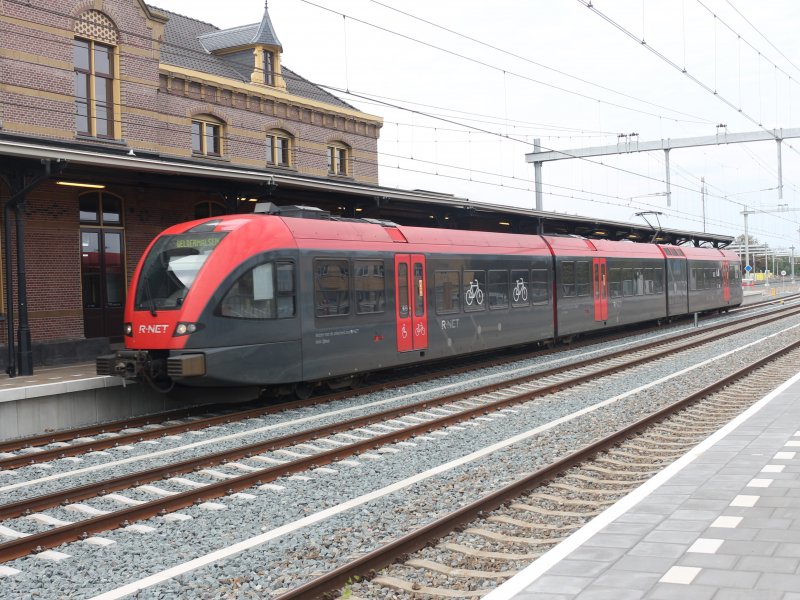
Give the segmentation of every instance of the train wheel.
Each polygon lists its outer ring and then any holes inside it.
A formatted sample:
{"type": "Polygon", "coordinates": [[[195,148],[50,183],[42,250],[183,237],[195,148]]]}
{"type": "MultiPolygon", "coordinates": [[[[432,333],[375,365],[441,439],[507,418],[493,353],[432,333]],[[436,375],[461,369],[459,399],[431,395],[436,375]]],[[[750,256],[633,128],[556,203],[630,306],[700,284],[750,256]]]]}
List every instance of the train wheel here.
{"type": "Polygon", "coordinates": [[[330,391],[337,391],[350,388],[356,383],[357,379],[355,376],[348,376],[336,379],[327,381],[326,385],[330,391]]]}
{"type": "Polygon", "coordinates": [[[307,382],[298,382],[293,387],[293,392],[296,397],[301,400],[305,400],[309,398],[313,393],[315,385],[307,382]]]}

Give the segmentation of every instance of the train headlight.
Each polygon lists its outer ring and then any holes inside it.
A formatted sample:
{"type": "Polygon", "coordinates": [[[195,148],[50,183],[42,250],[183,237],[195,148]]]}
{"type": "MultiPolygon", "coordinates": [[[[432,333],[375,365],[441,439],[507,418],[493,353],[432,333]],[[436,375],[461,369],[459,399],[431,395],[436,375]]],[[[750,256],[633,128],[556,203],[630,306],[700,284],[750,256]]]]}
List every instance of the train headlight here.
{"type": "Polygon", "coordinates": [[[124,327],[123,328],[125,337],[126,336],[131,337],[133,333],[133,330],[132,323],[124,323],[124,327]]]}
{"type": "Polygon", "coordinates": [[[198,330],[198,324],[192,323],[181,322],[177,324],[174,335],[179,336],[187,335],[193,333],[198,330]]]}

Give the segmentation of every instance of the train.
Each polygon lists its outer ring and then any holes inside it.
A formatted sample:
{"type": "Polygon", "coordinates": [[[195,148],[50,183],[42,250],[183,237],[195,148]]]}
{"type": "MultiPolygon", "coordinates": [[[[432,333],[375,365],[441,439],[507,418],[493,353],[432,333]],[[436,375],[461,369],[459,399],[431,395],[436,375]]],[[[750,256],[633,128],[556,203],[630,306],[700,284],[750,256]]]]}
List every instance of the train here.
{"type": "Polygon", "coordinates": [[[590,239],[572,235],[537,235],[403,226],[381,220],[340,218],[312,209],[258,211],[252,213],[214,217],[179,224],[166,229],[151,242],[135,270],[124,310],[124,349],[97,358],[97,373],[147,381],[162,392],[175,388],[245,387],[305,397],[321,384],[333,389],[348,386],[370,372],[532,343],[547,344],[606,329],[645,322],[669,320],[686,314],[726,311],[742,303],[741,261],[734,252],[716,248],[590,239]]]}

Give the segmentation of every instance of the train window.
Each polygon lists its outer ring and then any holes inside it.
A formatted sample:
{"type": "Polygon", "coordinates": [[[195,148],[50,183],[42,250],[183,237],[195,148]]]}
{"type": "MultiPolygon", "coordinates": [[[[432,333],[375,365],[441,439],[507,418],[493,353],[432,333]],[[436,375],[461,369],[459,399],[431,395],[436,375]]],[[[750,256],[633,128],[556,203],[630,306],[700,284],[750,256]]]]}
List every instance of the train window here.
{"type": "Polygon", "coordinates": [[[354,290],[357,314],[381,313],[385,311],[385,299],[386,295],[385,286],[385,277],[384,260],[356,260],[354,264],[354,290]]]}
{"type": "Polygon", "coordinates": [[[577,296],[587,296],[591,295],[591,264],[587,261],[577,261],[575,270],[576,292],[577,296]]]}
{"type": "Polygon", "coordinates": [[[729,267],[729,278],[730,282],[738,282],[740,278],[740,266],[737,264],[730,264],[729,267]]]}
{"type": "Polygon", "coordinates": [[[550,288],[547,269],[532,269],[531,274],[532,300],[533,304],[537,305],[548,304],[550,299],[550,288]]]}
{"type": "Polygon", "coordinates": [[[294,267],[294,263],[279,262],[277,265],[276,277],[277,285],[277,295],[276,299],[277,307],[277,318],[286,318],[293,317],[296,311],[295,298],[294,267]]]}
{"type": "Polygon", "coordinates": [[[485,271],[469,270],[465,270],[463,276],[465,311],[478,311],[485,310],[486,305],[485,301],[486,285],[486,278],[485,271]]]}
{"type": "Polygon", "coordinates": [[[627,268],[622,270],[622,288],[623,296],[634,296],[634,276],[633,269],[627,268]]]}
{"type": "Polygon", "coordinates": [[[618,268],[611,268],[609,271],[609,296],[612,298],[617,298],[622,297],[622,269],[618,268]]]}
{"type": "Polygon", "coordinates": [[[639,269],[634,269],[634,295],[644,295],[645,291],[644,276],[643,271],[639,269]]]}
{"type": "Polygon", "coordinates": [[[653,271],[653,294],[663,294],[664,290],[663,269],[659,268],[655,268],[653,271]]]}
{"type": "Polygon", "coordinates": [[[345,315],[350,313],[349,290],[349,264],[347,260],[333,260],[322,259],[314,261],[315,307],[316,316],[321,317],[345,315]]]}
{"type": "Polygon", "coordinates": [[[249,319],[272,319],[276,317],[275,289],[274,273],[275,269],[273,263],[264,263],[249,270],[234,283],[221,302],[218,309],[220,316],[249,319]]]}
{"type": "Polygon", "coordinates": [[[489,270],[488,275],[489,309],[496,309],[507,308],[509,303],[509,273],[505,270],[489,270]]]}
{"type": "Polygon", "coordinates": [[[695,290],[701,290],[705,289],[705,269],[698,268],[693,269],[695,277],[695,290]]]}
{"type": "Polygon", "coordinates": [[[425,312],[425,297],[424,288],[425,284],[424,277],[424,271],[422,263],[415,262],[413,265],[413,283],[414,305],[415,316],[420,317],[424,316],[425,312]]]}
{"type": "Polygon", "coordinates": [[[644,278],[644,295],[654,295],[654,277],[652,268],[647,268],[643,270],[644,278]]]}
{"type": "Polygon", "coordinates": [[[460,288],[460,273],[457,271],[436,271],[434,275],[435,297],[436,314],[448,314],[460,311],[460,288]]]}
{"type": "Polygon", "coordinates": [[[561,268],[562,278],[562,295],[565,297],[573,297],[576,295],[575,280],[575,263],[571,261],[564,261],[561,268]]]}
{"type": "Polygon", "coordinates": [[[711,269],[710,268],[712,285],[712,289],[721,289],[722,283],[721,273],[719,268],[715,268],[711,269]]]}
{"type": "Polygon", "coordinates": [[[398,313],[401,318],[408,318],[410,314],[408,280],[408,267],[407,263],[399,263],[398,266],[397,278],[398,306],[398,313]]]}
{"type": "Polygon", "coordinates": [[[530,288],[529,281],[529,272],[526,270],[511,270],[511,286],[512,306],[516,307],[529,306],[529,301],[530,288]]]}

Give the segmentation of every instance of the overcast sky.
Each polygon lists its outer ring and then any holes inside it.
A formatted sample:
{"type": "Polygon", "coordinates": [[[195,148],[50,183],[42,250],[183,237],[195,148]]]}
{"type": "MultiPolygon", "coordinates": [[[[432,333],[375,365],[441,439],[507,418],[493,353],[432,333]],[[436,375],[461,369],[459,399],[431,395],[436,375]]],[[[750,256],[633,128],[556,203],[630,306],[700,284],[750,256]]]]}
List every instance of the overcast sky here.
{"type": "MultiPolygon", "coordinates": [[[[796,41],[800,2],[791,0],[593,0],[591,10],[585,0],[269,0],[270,16],[283,47],[283,64],[313,82],[323,85],[361,110],[385,118],[379,145],[380,185],[409,189],[425,189],[503,205],[534,207],[533,167],[524,160],[537,136],[543,148],[563,150],[640,142],[800,127],[800,49],[796,41]]],[[[776,141],[672,150],[671,157],[672,206],[667,206],[663,151],[544,163],[544,210],[642,223],[639,211],[659,211],[661,226],[731,235],[743,233],[742,209],[800,208],[800,139],[786,139],[782,145],[783,199],[779,199],[776,141]],[[700,178],[706,179],[705,224],[700,178]]],[[[260,21],[264,0],[154,0],[153,5],[226,28],[260,21]]],[[[774,248],[800,247],[800,212],[785,211],[750,215],[749,233],[774,248]]]]}

